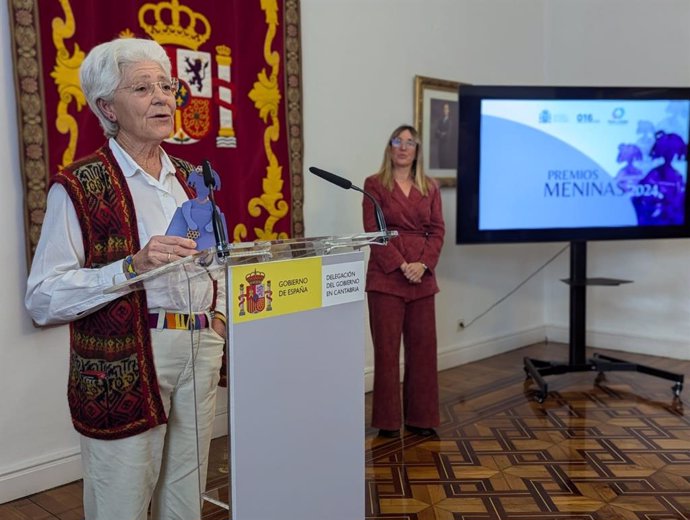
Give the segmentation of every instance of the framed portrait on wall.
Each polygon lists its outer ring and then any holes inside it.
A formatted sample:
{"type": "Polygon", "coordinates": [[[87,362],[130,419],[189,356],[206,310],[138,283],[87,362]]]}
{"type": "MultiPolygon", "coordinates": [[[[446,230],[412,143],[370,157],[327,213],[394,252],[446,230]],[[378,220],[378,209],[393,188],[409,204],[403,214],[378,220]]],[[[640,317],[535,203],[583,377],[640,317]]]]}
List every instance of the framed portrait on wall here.
{"type": "Polygon", "coordinates": [[[414,124],[421,136],[425,172],[439,181],[442,187],[452,187],[456,186],[457,156],[458,94],[459,88],[463,83],[416,75],[415,79],[414,98],[415,102],[414,113],[414,124]]]}

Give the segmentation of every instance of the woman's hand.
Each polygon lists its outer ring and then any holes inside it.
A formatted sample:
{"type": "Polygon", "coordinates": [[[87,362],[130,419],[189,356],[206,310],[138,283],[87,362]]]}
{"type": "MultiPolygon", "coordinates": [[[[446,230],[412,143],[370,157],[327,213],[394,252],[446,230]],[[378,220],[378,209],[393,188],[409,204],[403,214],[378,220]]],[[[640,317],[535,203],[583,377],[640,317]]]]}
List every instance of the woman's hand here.
{"type": "Polygon", "coordinates": [[[406,262],[401,265],[401,269],[404,275],[410,283],[421,283],[422,278],[427,268],[422,262],[418,262],[406,263],[406,262]]]}
{"type": "Polygon", "coordinates": [[[136,253],[132,258],[132,266],[137,274],[141,274],[184,257],[197,253],[195,241],[190,239],[176,236],[153,236],[143,249],[136,253]]]}

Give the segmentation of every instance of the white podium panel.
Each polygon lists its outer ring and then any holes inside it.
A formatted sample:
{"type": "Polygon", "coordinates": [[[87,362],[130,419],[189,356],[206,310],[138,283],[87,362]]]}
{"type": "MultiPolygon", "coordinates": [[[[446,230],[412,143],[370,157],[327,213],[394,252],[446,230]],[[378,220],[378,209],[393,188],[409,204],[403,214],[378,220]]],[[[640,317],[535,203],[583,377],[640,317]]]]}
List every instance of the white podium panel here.
{"type": "Polygon", "coordinates": [[[321,279],[315,284],[313,264],[305,270],[300,260],[255,263],[254,279],[247,272],[247,265],[229,268],[229,309],[242,305],[245,315],[231,319],[228,366],[229,388],[230,476],[231,516],[232,520],[276,520],[288,518],[298,520],[357,520],[364,516],[364,330],[365,318],[363,253],[355,252],[308,259],[321,263],[321,279]],[[281,308],[281,298],[309,297],[308,292],[318,292],[320,304],[293,302],[281,308]],[[264,289],[250,289],[248,281],[260,282],[264,289]],[[257,316],[246,318],[251,309],[257,316]]]}

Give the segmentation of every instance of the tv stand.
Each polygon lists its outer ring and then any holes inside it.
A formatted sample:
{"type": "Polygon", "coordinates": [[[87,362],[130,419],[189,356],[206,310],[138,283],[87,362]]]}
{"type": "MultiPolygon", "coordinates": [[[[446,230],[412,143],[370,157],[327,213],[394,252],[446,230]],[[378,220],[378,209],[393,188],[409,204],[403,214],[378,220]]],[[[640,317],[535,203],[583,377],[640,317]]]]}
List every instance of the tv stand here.
{"type": "Polygon", "coordinates": [[[585,329],[586,313],[586,289],[588,285],[617,286],[631,281],[608,278],[586,278],[586,265],[587,245],[585,241],[572,241],[570,247],[570,278],[562,280],[570,285],[570,298],[569,359],[568,363],[524,358],[524,368],[527,378],[531,378],[539,388],[536,394],[537,401],[542,403],[548,394],[548,385],[543,376],[575,372],[598,371],[597,382],[603,379],[605,371],[634,371],[676,382],[671,388],[675,397],[679,396],[683,388],[684,375],[670,372],[607,356],[595,354],[590,359],[586,358],[585,329]]]}

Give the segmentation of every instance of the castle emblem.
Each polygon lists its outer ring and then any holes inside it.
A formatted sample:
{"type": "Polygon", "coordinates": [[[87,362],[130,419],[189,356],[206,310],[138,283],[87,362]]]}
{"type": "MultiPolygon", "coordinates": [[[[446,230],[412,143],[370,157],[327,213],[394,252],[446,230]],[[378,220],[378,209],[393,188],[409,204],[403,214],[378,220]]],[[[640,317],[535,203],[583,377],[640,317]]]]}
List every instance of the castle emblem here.
{"type": "Polygon", "coordinates": [[[175,132],[165,142],[183,145],[193,144],[214,136],[217,148],[233,148],[237,146],[233,122],[231,70],[232,59],[230,47],[220,44],[211,52],[199,50],[211,36],[212,28],[208,18],[175,0],[144,4],[139,11],[139,24],[150,37],[165,47],[171,60],[173,76],[179,77],[180,85],[176,97],[175,132]]]}

